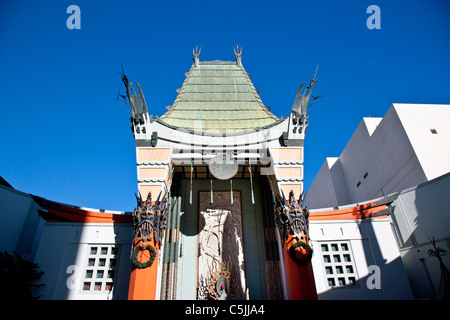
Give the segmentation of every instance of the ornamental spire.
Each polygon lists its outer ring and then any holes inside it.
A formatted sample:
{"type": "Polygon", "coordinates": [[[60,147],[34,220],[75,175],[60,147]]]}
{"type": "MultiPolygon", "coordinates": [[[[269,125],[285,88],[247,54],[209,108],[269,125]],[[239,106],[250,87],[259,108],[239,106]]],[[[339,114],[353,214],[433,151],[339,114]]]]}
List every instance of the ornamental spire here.
{"type": "Polygon", "coordinates": [[[242,53],[242,45],[239,51],[239,48],[237,44],[236,48],[233,47],[236,58],[236,62],[237,66],[242,67],[241,59],[242,53]]]}
{"type": "Polygon", "coordinates": [[[197,66],[198,66],[199,60],[199,58],[198,58],[200,54],[201,50],[201,47],[199,50],[197,45],[195,49],[193,49],[193,53],[194,57],[193,59],[194,61],[194,65],[197,66]]]}

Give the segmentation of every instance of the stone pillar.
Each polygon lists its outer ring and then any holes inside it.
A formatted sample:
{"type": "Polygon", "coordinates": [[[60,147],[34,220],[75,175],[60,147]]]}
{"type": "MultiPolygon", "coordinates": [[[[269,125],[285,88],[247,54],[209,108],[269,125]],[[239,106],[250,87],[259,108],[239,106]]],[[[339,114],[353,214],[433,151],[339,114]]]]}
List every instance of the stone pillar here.
{"type": "Polygon", "coordinates": [[[270,148],[269,152],[271,160],[272,175],[268,176],[270,186],[271,186],[275,201],[275,216],[276,222],[279,232],[279,244],[282,254],[282,259],[284,262],[284,275],[286,290],[290,299],[295,300],[313,300],[317,299],[317,294],[311,262],[312,249],[309,245],[308,220],[309,213],[307,209],[302,207],[301,201],[303,190],[303,147],[292,147],[270,148]]]}
{"type": "Polygon", "coordinates": [[[147,226],[143,236],[138,231],[135,224],[134,232],[138,235],[133,240],[133,253],[138,252],[135,257],[139,262],[133,261],[132,270],[130,277],[129,293],[128,300],[155,300],[157,297],[159,263],[161,245],[163,242],[163,234],[165,226],[166,210],[158,210],[161,208],[167,208],[168,190],[169,192],[172,176],[172,165],[171,160],[172,152],[171,148],[163,148],[137,147],[137,170],[139,197],[147,200],[142,202],[138,207],[134,214],[144,216],[152,216],[147,226]],[[152,264],[148,266],[138,265],[147,262],[150,258],[154,259],[152,264]],[[161,214],[161,220],[156,218],[157,214],[161,214]]]}

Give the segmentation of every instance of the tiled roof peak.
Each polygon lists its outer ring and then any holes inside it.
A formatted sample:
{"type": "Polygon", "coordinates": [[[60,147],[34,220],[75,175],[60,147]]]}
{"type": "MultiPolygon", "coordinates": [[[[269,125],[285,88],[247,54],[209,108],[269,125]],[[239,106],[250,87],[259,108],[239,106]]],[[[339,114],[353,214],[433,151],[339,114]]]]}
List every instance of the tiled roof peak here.
{"type": "Polygon", "coordinates": [[[247,73],[243,67],[232,61],[225,61],[216,60],[212,61],[195,61],[187,75],[182,87],[169,111],[161,117],[162,121],[176,127],[197,131],[217,130],[223,133],[231,131],[242,132],[262,128],[277,122],[278,118],[271,113],[263,104],[247,73]]]}

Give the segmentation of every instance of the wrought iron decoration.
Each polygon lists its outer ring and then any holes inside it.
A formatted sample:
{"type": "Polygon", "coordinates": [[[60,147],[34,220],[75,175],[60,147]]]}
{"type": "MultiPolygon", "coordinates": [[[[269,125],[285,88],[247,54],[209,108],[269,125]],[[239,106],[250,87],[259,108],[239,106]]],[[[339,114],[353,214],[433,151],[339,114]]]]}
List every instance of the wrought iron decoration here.
{"type": "Polygon", "coordinates": [[[295,199],[294,192],[290,190],[289,199],[289,203],[287,203],[285,196],[282,190],[282,198],[276,200],[275,207],[275,219],[283,242],[287,240],[290,234],[298,239],[300,239],[305,236],[309,238],[309,210],[301,205],[302,202],[300,198],[298,203],[295,199]]]}
{"type": "Polygon", "coordinates": [[[153,235],[155,244],[158,244],[161,238],[163,237],[167,222],[167,200],[166,195],[161,200],[161,191],[155,203],[152,206],[151,195],[150,191],[147,197],[147,199],[144,203],[140,195],[136,197],[138,206],[132,214],[133,220],[133,239],[132,246],[136,245],[136,240],[141,240],[144,244],[148,241],[151,241],[153,235]]]}
{"type": "Polygon", "coordinates": [[[233,298],[234,294],[235,281],[233,266],[230,258],[227,263],[223,261],[219,263],[218,260],[213,264],[211,268],[207,279],[201,279],[198,290],[200,295],[203,299],[212,300],[229,300],[233,298]]]}
{"type": "MultiPolygon", "coordinates": [[[[148,111],[144,95],[139,83],[135,82],[138,92],[137,94],[133,87],[131,82],[128,78],[124,72],[123,64],[122,67],[122,72],[120,72],[121,80],[122,80],[121,85],[123,84],[126,90],[126,95],[120,94],[120,87],[119,90],[118,97],[121,96],[124,100],[128,107],[132,113],[132,116],[130,117],[131,123],[131,127],[134,133],[135,127],[138,134],[141,130],[138,125],[144,125],[145,121],[144,117],[147,118],[148,111]],[[128,97],[128,102],[126,101],[128,97]]],[[[145,133],[145,127],[142,127],[142,132],[145,133]]]]}
{"type": "Polygon", "coordinates": [[[316,77],[317,75],[318,66],[317,65],[314,77],[310,80],[310,84],[307,87],[303,93],[301,93],[304,83],[301,84],[299,88],[291,111],[292,115],[292,131],[293,133],[305,131],[305,133],[308,126],[308,120],[309,118],[308,113],[310,109],[314,103],[316,99],[320,98],[321,96],[312,97],[313,99],[312,103],[308,106],[312,90],[317,81],[316,77]]]}

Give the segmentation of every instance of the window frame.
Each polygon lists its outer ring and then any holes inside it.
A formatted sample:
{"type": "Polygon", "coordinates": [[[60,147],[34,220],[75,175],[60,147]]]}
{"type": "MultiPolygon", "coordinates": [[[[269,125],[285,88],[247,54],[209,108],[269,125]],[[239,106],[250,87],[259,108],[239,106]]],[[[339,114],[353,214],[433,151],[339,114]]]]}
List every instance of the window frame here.
{"type": "Polygon", "coordinates": [[[318,241],[318,245],[324,280],[327,287],[331,289],[339,289],[344,288],[349,289],[360,288],[356,262],[353,253],[350,240],[340,240],[332,241],[328,240],[326,241],[318,241]],[[329,285],[333,283],[335,285],[329,285]],[[350,270],[353,272],[348,272],[350,270]]]}
{"type": "Polygon", "coordinates": [[[99,243],[97,244],[87,244],[86,257],[83,264],[81,279],[80,294],[107,294],[113,291],[116,282],[119,251],[119,246],[115,244],[109,244],[99,243]],[[85,290],[86,286],[90,289],[85,290]],[[102,277],[98,278],[101,273],[102,277]]]}

